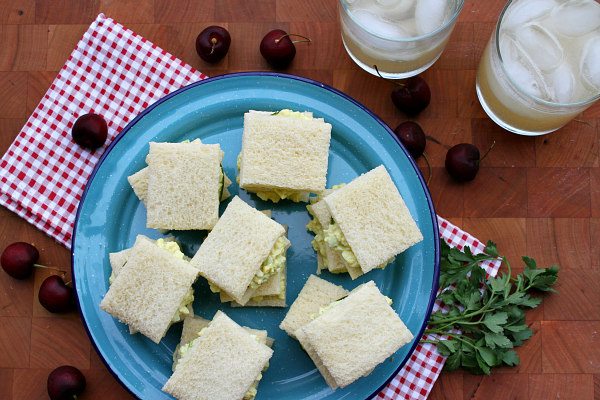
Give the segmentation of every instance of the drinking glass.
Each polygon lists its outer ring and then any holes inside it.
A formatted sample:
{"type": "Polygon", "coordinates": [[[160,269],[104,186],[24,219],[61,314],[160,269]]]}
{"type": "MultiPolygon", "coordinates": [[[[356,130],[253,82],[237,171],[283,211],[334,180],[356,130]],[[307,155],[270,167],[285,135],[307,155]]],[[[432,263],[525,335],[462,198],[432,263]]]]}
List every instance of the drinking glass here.
{"type": "Polygon", "coordinates": [[[600,2],[593,0],[510,0],[503,9],[496,27],[484,52],[478,68],[476,88],[480,103],[490,118],[505,129],[518,134],[532,136],[546,134],[559,129],[600,98],[600,2]]]}
{"type": "Polygon", "coordinates": [[[395,79],[405,78],[419,74],[431,66],[440,56],[453,29],[458,16],[464,4],[464,0],[339,0],[339,9],[343,43],[349,55],[361,68],[374,75],[380,74],[385,77],[395,79]]]}

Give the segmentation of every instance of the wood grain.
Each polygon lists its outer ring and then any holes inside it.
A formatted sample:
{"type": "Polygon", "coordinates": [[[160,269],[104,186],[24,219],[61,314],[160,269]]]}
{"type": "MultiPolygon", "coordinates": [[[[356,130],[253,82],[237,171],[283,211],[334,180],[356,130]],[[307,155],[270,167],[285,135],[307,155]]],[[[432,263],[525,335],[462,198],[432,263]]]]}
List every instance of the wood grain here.
{"type": "MultiPolygon", "coordinates": [[[[480,106],[474,89],[477,65],[505,0],[467,1],[445,51],[436,64],[423,74],[432,89],[432,104],[416,118],[430,138],[426,151],[434,170],[429,186],[437,212],[483,240],[493,239],[519,272],[521,255],[531,255],[542,265],[557,263],[562,267],[557,294],[546,296],[542,306],[527,314],[527,322],[536,334],[518,350],[522,364],[516,368],[502,368],[490,377],[473,376],[465,372],[442,373],[432,393],[431,399],[600,399],[600,216],[600,103],[593,106],[558,132],[537,139],[512,135],[492,123],[480,106]],[[483,152],[495,142],[494,148],[482,164],[475,182],[457,185],[443,169],[447,148],[462,142],[475,143],[483,152]]],[[[297,44],[297,56],[287,72],[316,79],[344,91],[374,111],[392,128],[409,118],[395,109],[388,96],[395,85],[362,72],[347,56],[341,43],[336,0],[201,0],[0,0],[0,153],[4,153],[93,19],[101,12],[127,26],[208,75],[251,70],[271,70],[258,52],[259,42],[267,31],[277,28],[311,37],[311,45],[297,44]],[[205,63],[195,54],[195,38],[200,31],[212,23],[226,27],[232,35],[232,46],[224,60],[214,65],[205,63]]],[[[37,302],[37,289],[50,271],[37,271],[31,280],[17,281],[0,273],[0,399],[46,399],[45,382],[49,370],[65,362],[81,367],[88,381],[85,399],[122,399],[130,397],[106,368],[91,345],[77,314],[52,315],[37,302]]],[[[18,239],[36,244],[44,264],[70,269],[68,251],[6,209],[0,208],[0,249],[18,239]]],[[[422,159],[417,163],[427,178],[427,167],[422,159]]]]}

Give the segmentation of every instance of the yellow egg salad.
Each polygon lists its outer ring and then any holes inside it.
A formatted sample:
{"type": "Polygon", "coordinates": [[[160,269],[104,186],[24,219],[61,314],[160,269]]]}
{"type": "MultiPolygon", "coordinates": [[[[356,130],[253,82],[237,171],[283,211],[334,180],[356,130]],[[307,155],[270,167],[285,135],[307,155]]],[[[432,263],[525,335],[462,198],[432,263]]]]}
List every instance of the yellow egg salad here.
{"type": "Polygon", "coordinates": [[[255,289],[270,279],[270,277],[278,273],[282,269],[286,262],[286,252],[289,242],[285,236],[281,236],[276,241],[270,253],[261,266],[259,271],[255,275],[250,284],[250,288],[255,289]]]}

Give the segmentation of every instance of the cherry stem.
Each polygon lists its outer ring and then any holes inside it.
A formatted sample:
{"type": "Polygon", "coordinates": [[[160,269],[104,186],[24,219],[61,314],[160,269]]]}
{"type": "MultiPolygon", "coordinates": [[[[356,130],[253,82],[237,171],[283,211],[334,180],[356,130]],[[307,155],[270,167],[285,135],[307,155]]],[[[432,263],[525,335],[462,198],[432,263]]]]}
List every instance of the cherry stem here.
{"type": "Polygon", "coordinates": [[[287,37],[296,36],[303,38],[305,40],[300,40],[292,41],[292,43],[304,43],[302,42],[310,43],[312,42],[311,39],[305,36],[297,34],[286,34],[277,39],[275,41],[276,44],[280,42],[283,38],[287,37]]]}
{"type": "Polygon", "coordinates": [[[218,43],[217,39],[213,37],[212,39],[211,37],[211,45],[212,43],[210,54],[213,54],[217,43],[218,43]]]}
{"type": "Polygon", "coordinates": [[[44,265],[38,264],[34,264],[33,263],[34,267],[45,269],[48,269],[58,271],[62,273],[63,275],[66,274],[66,271],[57,268],[49,267],[44,265]]]}
{"type": "Polygon", "coordinates": [[[428,174],[427,185],[429,186],[432,176],[432,170],[431,165],[425,152],[422,155],[427,165],[428,169],[428,174]]]}
{"type": "Polygon", "coordinates": [[[64,286],[72,286],[71,283],[72,285],[72,281],[70,280],[64,284],[66,285],[64,286]]]}
{"type": "Polygon", "coordinates": [[[398,86],[403,87],[405,86],[405,84],[398,82],[392,79],[383,77],[379,71],[377,65],[373,65],[376,71],[378,76],[383,79],[387,81],[391,82],[398,86]]]}
{"type": "Polygon", "coordinates": [[[481,163],[487,156],[493,148],[495,145],[496,141],[494,140],[492,144],[488,149],[484,155],[483,155],[479,161],[481,163]]]}

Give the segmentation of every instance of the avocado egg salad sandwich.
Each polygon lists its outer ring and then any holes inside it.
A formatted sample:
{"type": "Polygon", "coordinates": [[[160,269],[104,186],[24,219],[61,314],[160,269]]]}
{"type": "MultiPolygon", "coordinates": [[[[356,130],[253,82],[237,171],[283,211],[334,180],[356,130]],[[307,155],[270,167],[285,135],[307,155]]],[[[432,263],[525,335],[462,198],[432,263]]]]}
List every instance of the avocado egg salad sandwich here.
{"type": "Polygon", "coordinates": [[[348,272],[352,280],[376,268],[384,268],[394,260],[396,256],[424,239],[399,192],[384,166],[379,166],[374,169],[358,177],[348,184],[325,192],[323,196],[307,207],[313,219],[306,227],[316,234],[312,244],[318,255],[318,273],[323,268],[335,273],[348,272]]]}
{"type": "Polygon", "coordinates": [[[221,292],[222,301],[232,300],[242,306],[285,306],[285,278],[286,252],[290,244],[283,226],[235,196],[231,201],[213,229],[208,235],[190,262],[209,283],[213,292],[221,292]]]}
{"type": "Polygon", "coordinates": [[[181,400],[252,400],[256,396],[259,382],[262,377],[262,372],[268,368],[268,363],[273,353],[272,349],[266,345],[266,335],[258,335],[240,326],[221,311],[217,311],[213,319],[205,328],[201,328],[196,334],[196,338],[179,348],[179,353],[185,349],[179,356],[177,364],[173,373],[164,386],[162,390],[181,400]]]}
{"type": "MultiPolygon", "coordinates": [[[[192,314],[190,314],[183,320],[183,324],[181,338],[179,344],[177,345],[173,354],[173,361],[172,370],[174,371],[180,359],[189,349],[192,345],[194,340],[200,337],[202,330],[208,327],[211,321],[192,314]]],[[[272,347],[274,340],[268,337],[266,330],[258,330],[243,326],[246,331],[256,337],[258,341],[270,347],[272,347]]]]}
{"type": "Polygon", "coordinates": [[[263,200],[276,203],[283,199],[287,199],[297,202],[307,202],[310,193],[320,193],[325,189],[332,126],[319,118],[314,118],[311,112],[298,112],[285,109],[277,112],[265,111],[250,111],[245,114],[242,141],[242,149],[238,159],[239,179],[240,187],[255,194],[263,200]]]}
{"type": "Polygon", "coordinates": [[[156,343],[160,342],[172,324],[180,321],[191,312],[191,305],[194,300],[193,284],[198,276],[198,271],[188,263],[176,242],[160,239],[154,241],[140,234],[132,248],[111,255],[110,259],[113,271],[109,279],[110,287],[100,304],[102,309],[129,326],[131,333],[140,332],[156,343]]]}
{"type": "Polygon", "coordinates": [[[282,324],[287,333],[294,328],[293,336],[297,339],[313,361],[329,386],[333,389],[346,387],[361,377],[371,374],[373,369],[395,353],[399,348],[413,340],[413,336],[390,305],[391,300],[382,294],[372,280],[359,286],[345,297],[333,301],[326,305],[321,305],[326,296],[310,298],[307,294],[317,289],[323,294],[328,293],[331,299],[338,297],[343,289],[338,287],[337,294],[332,284],[325,284],[315,279],[310,278],[307,284],[313,287],[307,291],[303,290],[290,309],[282,324]]]}
{"type": "Polygon", "coordinates": [[[146,159],[147,167],[128,177],[129,182],[138,198],[147,206],[147,227],[166,230],[211,230],[217,221],[220,201],[228,197],[227,187],[232,183],[224,173],[221,164],[224,154],[219,144],[202,144],[198,139],[191,142],[173,143],[150,143],[150,150],[146,159]]]}

